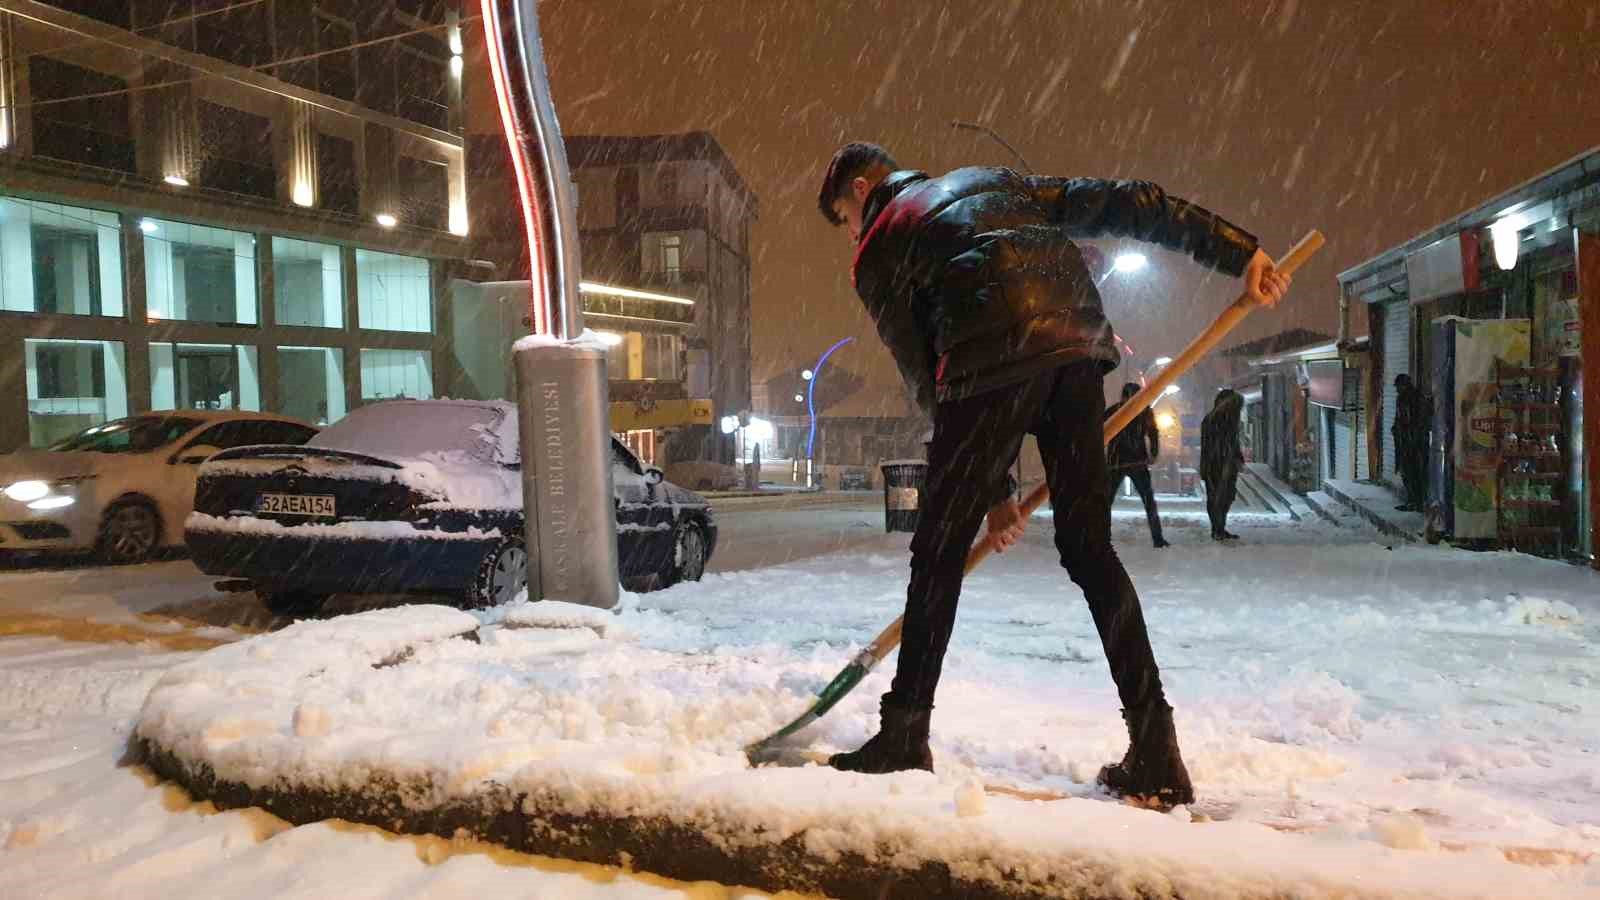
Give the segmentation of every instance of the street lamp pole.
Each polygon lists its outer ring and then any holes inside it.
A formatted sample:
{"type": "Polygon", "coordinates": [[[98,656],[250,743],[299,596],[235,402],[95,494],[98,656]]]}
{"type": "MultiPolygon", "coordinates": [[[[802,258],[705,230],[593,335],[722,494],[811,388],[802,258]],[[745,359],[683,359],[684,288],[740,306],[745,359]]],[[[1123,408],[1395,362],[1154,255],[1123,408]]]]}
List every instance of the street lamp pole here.
{"type": "Polygon", "coordinates": [[[806,450],[807,461],[806,484],[808,488],[816,486],[814,479],[814,449],[817,425],[817,419],[814,394],[823,366],[831,355],[842,346],[852,341],[854,337],[846,337],[836,342],[824,351],[815,364],[809,371],[811,376],[807,379],[806,402],[809,418],[809,427],[806,450]]]}
{"type": "Polygon", "coordinates": [[[530,318],[533,334],[517,343],[513,352],[516,373],[528,599],[553,599],[605,608],[614,607],[619,599],[615,514],[613,506],[605,347],[582,339],[583,319],[579,295],[580,264],[575,191],[550,91],[538,25],[536,0],[482,0],[482,16],[491,73],[517,186],[530,255],[530,318]]]}

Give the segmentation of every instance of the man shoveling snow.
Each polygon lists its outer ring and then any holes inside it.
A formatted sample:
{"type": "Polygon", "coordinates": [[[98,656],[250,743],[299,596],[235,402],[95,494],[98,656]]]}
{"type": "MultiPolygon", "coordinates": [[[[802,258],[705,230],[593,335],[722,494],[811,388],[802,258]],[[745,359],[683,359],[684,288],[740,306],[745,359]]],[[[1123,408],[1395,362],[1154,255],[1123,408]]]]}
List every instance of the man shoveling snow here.
{"type": "Polygon", "coordinates": [[[822,181],[818,207],[830,224],[846,226],[856,246],[854,285],[919,404],[935,422],[922,513],[912,544],[912,568],[896,675],[881,702],[881,730],[858,750],[830,758],[838,769],[874,773],[933,768],[928,735],[934,695],[953,624],[968,550],[987,512],[989,529],[1000,551],[1020,538],[1026,523],[1010,493],[1007,472],[1026,432],[1036,435],[1046,470],[1061,563],[1086,595],[1122,702],[1131,742],[1122,762],[1102,768],[1098,780],[1113,793],[1153,805],[1192,803],[1193,788],[1182,759],[1136,591],[1111,544],[1108,466],[1102,441],[1103,376],[1120,362],[1112,331],[1074,238],[1129,237],[1188,253],[1199,263],[1246,280],[1248,296],[1260,305],[1275,306],[1290,283],[1247,233],[1150,183],[1024,176],[1003,168],[962,168],[937,178],[903,169],[878,145],[852,142],[837,150],[822,181]]]}

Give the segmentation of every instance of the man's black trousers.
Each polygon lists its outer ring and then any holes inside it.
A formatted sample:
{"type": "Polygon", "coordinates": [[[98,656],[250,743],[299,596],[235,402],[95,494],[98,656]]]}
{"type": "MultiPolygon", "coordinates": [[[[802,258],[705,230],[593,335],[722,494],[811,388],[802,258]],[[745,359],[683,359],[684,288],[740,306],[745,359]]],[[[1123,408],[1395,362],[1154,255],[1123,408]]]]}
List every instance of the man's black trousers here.
{"type": "MultiPolygon", "coordinates": [[[[1105,405],[1099,363],[1074,363],[1039,375],[1027,382],[937,406],[919,524],[912,541],[911,573],[902,641],[892,692],[900,702],[913,707],[931,707],[956,614],[966,556],[1027,432],[1036,435],[1051,494],[1056,544],[1063,567],[1085,595],[1124,708],[1134,708],[1164,698],[1139,599],[1111,543],[1109,476],[1101,434],[1105,405]]],[[[990,565],[1006,566],[1004,558],[990,565]]]]}
{"type": "Polygon", "coordinates": [[[1151,471],[1145,465],[1112,471],[1110,477],[1108,493],[1114,503],[1116,494],[1125,477],[1131,479],[1136,490],[1142,501],[1152,539],[1158,544],[1164,539],[1153,488],[1151,471]]]}
{"type": "Polygon", "coordinates": [[[1239,472],[1238,464],[1225,465],[1222,470],[1203,480],[1205,485],[1207,510],[1213,538],[1224,534],[1228,513],[1235,499],[1239,472]]]}

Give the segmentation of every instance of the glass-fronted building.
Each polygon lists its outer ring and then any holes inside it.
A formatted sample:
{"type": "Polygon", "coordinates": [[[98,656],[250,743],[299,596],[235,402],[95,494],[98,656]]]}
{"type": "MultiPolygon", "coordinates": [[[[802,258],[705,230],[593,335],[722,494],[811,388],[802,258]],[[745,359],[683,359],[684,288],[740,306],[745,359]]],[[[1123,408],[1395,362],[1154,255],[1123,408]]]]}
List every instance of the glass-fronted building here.
{"type": "MultiPolygon", "coordinates": [[[[197,17],[191,33],[145,27],[168,14],[163,4],[27,4],[23,10],[0,0],[0,451],[43,445],[94,423],[145,410],[231,408],[282,412],[315,423],[331,422],[365,401],[444,394],[456,372],[448,315],[441,313],[448,280],[468,275],[458,16],[454,3],[376,3],[343,33],[323,22],[250,30],[245,61],[204,34],[230,16],[197,17]],[[302,39],[363,45],[343,52],[330,45],[312,66],[262,64],[307,55],[302,39]],[[419,17],[439,26],[418,40],[382,42],[389,30],[415,31],[419,17]],[[404,79],[369,78],[368,68],[402,65],[404,79]],[[360,84],[393,86],[395,96],[364,88],[360,84]],[[360,82],[339,75],[360,65],[360,82]]],[[[266,0],[248,12],[271,20],[280,0],[266,0]]]]}

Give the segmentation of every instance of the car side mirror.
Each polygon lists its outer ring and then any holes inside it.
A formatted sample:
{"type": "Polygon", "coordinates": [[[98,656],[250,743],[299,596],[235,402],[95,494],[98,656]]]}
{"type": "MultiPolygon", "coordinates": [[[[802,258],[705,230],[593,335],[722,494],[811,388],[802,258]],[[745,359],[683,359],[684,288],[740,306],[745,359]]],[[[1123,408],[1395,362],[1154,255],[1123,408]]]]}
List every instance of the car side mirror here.
{"type": "Polygon", "coordinates": [[[651,485],[656,485],[660,483],[664,480],[664,473],[658,468],[652,466],[645,469],[643,475],[646,484],[651,485]]]}
{"type": "Polygon", "coordinates": [[[197,444],[183,449],[169,461],[174,464],[197,465],[203,463],[213,455],[220,453],[222,449],[211,445],[197,444]]]}

